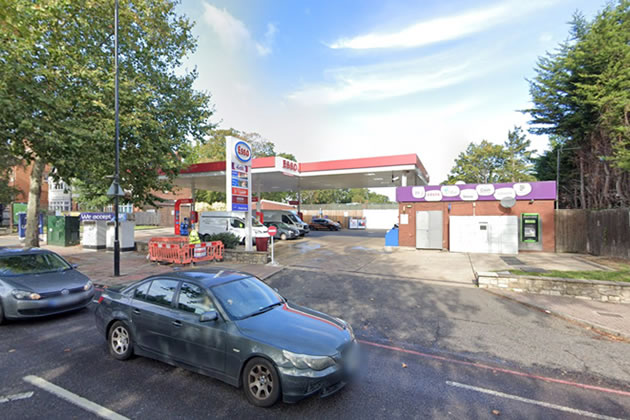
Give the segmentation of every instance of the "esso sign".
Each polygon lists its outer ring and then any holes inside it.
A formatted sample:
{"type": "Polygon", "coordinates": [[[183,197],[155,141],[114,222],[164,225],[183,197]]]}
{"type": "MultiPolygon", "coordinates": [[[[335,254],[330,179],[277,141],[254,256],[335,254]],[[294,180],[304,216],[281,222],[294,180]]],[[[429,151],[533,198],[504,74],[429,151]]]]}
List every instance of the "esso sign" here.
{"type": "Polygon", "coordinates": [[[298,171],[298,164],[294,162],[286,160],[283,159],[282,164],[282,168],[285,169],[287,169],[296,172],[298,171]]]}
{"type": "Polygon", "coordinates": [[[268,229],[268,234],[271,236],[275,236],[277,232],[277,228],[274,226],[270,226],[268,229]]]}
{"type": "Polygon", "coordinates": [[[252,151],[250,146],[246,143],[242,141],[240,141],[236,143],[235,148],[235,153],[238,159],[243,162],[246,163],[250,161],[252,157],[252,151]]]}

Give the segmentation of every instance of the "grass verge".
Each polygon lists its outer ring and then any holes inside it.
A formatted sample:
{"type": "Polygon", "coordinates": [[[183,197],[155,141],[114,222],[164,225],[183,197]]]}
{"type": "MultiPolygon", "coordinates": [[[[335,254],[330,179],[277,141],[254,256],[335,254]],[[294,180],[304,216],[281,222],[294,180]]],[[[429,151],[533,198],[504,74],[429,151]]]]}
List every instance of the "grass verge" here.
{"type": "Polygon", "coordinates": [[[549,271],[542,273],[527,272],[520,270],[509,270],[513,274],[518,275],[565,278],[607,281],[630,282],[630,266],[626,266],[618,270],[610,271],[602,271],[598,270],[588,271],[549,271]]]}

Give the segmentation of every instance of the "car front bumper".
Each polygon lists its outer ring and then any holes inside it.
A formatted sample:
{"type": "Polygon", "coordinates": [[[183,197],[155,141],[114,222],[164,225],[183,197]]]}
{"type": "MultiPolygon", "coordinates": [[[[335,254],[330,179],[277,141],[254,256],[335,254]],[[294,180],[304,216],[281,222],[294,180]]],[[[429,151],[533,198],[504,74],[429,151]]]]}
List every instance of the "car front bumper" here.
{"type": "Polygon", "coordinates": [[[348,382],[350,378],[342,369],[337,366],[333,366],[321,371],[306,370],[293,368],[288,368],[278,367],[280,377],[283,395],[283,401],[286,403],[295,403],[303,399],[316,394],[323,398],[333,394],[343,388],[348,382]]]}
{"type": "Polygon", "coordinates": [[[90,290],[71,294],[64,296],[58,296],[36,300],[21,300],[11,297],[3,302],[4,315],[8,319],[20,319],[33,318],[57,314],[69,311],[80,309],[87,306],[91,301],[95,293],[93,286],[90,290]]]}

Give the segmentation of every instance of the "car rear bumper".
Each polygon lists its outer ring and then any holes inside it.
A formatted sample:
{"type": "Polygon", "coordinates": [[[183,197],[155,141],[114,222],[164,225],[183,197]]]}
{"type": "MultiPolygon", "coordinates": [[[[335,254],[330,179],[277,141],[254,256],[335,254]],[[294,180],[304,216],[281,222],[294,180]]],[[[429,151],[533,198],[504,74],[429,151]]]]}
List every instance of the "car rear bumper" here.
{"type": "Polygon", "coordinates": [[[11,298],[3,303],[5,315],[6,319],[22,319],[33,318],[52,315],[79,309],[86,307],[91,301],[95,293],[94,287],[90,290],[72,294],[65,296],[61,296],[36,300],[20,300],[11,298]]]}
{"type": "Polygon", "coordinates": [[[284,403],[295,403],[303,399],[314,395],[318,395],[323,398],[333,394],[342,389],[348,382],[350,377],[336,366],[332,367],[319,372],[310,370],[306,371],[292,368],[285,368],[279,367],[279,372],[281,381],[283,396],[284,403]]]}

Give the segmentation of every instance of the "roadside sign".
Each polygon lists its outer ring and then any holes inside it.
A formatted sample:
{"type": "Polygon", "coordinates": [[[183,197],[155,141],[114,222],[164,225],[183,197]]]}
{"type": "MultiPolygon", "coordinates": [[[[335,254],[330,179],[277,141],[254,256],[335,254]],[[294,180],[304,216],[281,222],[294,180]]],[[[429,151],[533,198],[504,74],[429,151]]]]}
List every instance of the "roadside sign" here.
{"type": "Polygon", "coordinates": [[[268,234],[271,236],[275,236],[277,233],[277,228],[274,226],[270,226],[268,229],[268,234]]]}

